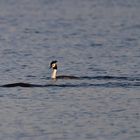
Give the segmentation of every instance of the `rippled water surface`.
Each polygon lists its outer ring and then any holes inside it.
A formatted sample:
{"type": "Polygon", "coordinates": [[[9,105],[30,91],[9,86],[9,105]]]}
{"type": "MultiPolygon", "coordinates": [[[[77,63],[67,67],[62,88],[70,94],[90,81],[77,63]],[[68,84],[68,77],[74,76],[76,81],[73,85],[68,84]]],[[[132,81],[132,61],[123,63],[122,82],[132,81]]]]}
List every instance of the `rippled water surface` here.
{"type": "Polygon", "coordinates": [[[138,0],[54,0],[0,0],[0,139],[4,140],[140,140],[140,15],[140,1],[138,0]],[[50,78],[51,71],[49,65],[52,60],[58,60],[58,74],[74,75],[81,78],[73,80],[64,79],[53,81],[50,78]],[[8,87],[4,85],[16,83],[20,86],[8,87]],[[22,86],[22,82],[29,85],[22,86]]]}

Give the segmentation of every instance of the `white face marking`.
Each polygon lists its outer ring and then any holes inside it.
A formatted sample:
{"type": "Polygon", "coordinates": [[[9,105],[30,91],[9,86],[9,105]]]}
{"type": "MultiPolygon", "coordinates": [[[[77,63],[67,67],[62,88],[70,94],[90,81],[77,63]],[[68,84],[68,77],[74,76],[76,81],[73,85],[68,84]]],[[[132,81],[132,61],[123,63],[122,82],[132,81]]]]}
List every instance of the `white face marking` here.
{"type": "Polygon", "coordinates": [[[53,68],[57,65],[55,64],[56,63],[52,64],[52,68],[53,68]]]}

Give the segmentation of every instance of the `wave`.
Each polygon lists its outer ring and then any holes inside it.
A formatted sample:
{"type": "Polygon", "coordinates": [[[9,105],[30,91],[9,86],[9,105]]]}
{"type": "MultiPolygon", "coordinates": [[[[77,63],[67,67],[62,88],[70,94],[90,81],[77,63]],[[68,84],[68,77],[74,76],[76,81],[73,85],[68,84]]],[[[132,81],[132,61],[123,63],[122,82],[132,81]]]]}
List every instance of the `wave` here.
{"type": "MultiPolygon", "coordinates": [[[[76,75],[76,78],[71,79],[74,80],[72,79],[77,80],[116,80],[121,81],[119,80],[132,81],[140,81],[140,77],[132,77],[118,76],[81,76],[77,77],[76,75]]],[[[51,77],[46,77],[41,79],[45,79],[49,80],[50,78],[51,77]]],[[[71,80],[69,79],[64,79],[67,80],[71,80]]]]}
{"type": "Polygon", "coordinates": [[[75,87],[106,87],[110,88],[121,87],[127,88],[132,87],[136,87],[140,86],[140,82],[130,82],[132,83],[128,82],[107,82],[103,83],[97,83],[99,84],[93,83],[86,83],[70,84],[47,84],[43,85],[26,83],[14,83],[2,85],[1,87],[8,87],[6,88],[15,87],[31,87],[29,88],[33,87],[31,88],[36,87],[72,87],[70,88],[75,87]]]}
{"type": "MultiPolygon", "coordinates": [[[[78,79],[76,77],[76,80],[81,80],[79,81],[77,81],[76,84],[73,84],[72,82],[68,84],[67,83],[65,84],[58,84],[57,82],[52,84],[44,84],[46,85],[40,84],[34,84],[21,82],[15,83],[13,83],[2,85],[0,87],[133,87],[140,86],[140,77],[125,77],[109,76],[96,76],[92,77],[85,76],[81,77],[78,77],[78,79]],[[101,82],[100,83],[96,83],[90,80],[101,80],[101,82]]],[[[46,78],[49,79],[51,78],[46,78]]]]}
{"type": "Polygon", "coordinates": [[[140,77],[127,77],[119,76],[121,77],[117,76],[97,76],[91,77],[85,76],[83,77],[78,77],[81,79],[86,79],[93,80],[91,79],[95,80],[93,79],[98,80],[120,80],[133,81],[140,81],[140,77]]]}

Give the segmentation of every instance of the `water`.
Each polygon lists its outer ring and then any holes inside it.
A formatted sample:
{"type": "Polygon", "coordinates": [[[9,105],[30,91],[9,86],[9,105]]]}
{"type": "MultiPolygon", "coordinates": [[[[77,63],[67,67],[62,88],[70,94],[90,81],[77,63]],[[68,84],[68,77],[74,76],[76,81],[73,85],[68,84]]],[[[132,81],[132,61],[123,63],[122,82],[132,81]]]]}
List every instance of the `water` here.
{"type": "Polygon", "coordinates": [[[48,0],[36,0],[32,1],[28,0],[21,1],[15,0],[1,0],[0,3],[0,91],[0,139],[3,140],[113,140],[140,140],[140,39],[140,8],[140,0],[116,0],[48,0]],[[79,76],[81,79],[73,80],[58,80],[54,82],[50,78],[50,74],[49,63],[53,60],[58,60],[58,74],[63,74],[79,76]],[[32,87],[16,87],[10,88],[1,86],[8,84],[20,82],[29,83],[32,87]]]}

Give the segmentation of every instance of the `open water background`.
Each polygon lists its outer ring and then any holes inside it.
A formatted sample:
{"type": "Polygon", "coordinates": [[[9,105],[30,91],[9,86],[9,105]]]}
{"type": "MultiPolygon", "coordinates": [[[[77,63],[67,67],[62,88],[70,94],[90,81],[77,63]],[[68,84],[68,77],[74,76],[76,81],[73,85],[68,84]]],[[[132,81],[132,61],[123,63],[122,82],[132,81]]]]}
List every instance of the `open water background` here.
{"type": "Polygon", "coordinates": [[[16,87],[12,88],[0,87],[0,139],[3,140],[140,140],[140,0],[31,0],[0,0],[0,86],[11,83],[22,82],[29,83],[42,86],[26,87],[16,87]],[[58,60],[58,74],[74,75],[82,78],[78,80],[58,80],[54,82],[50,78],[49,62],[53,60],[58,60]]]}

